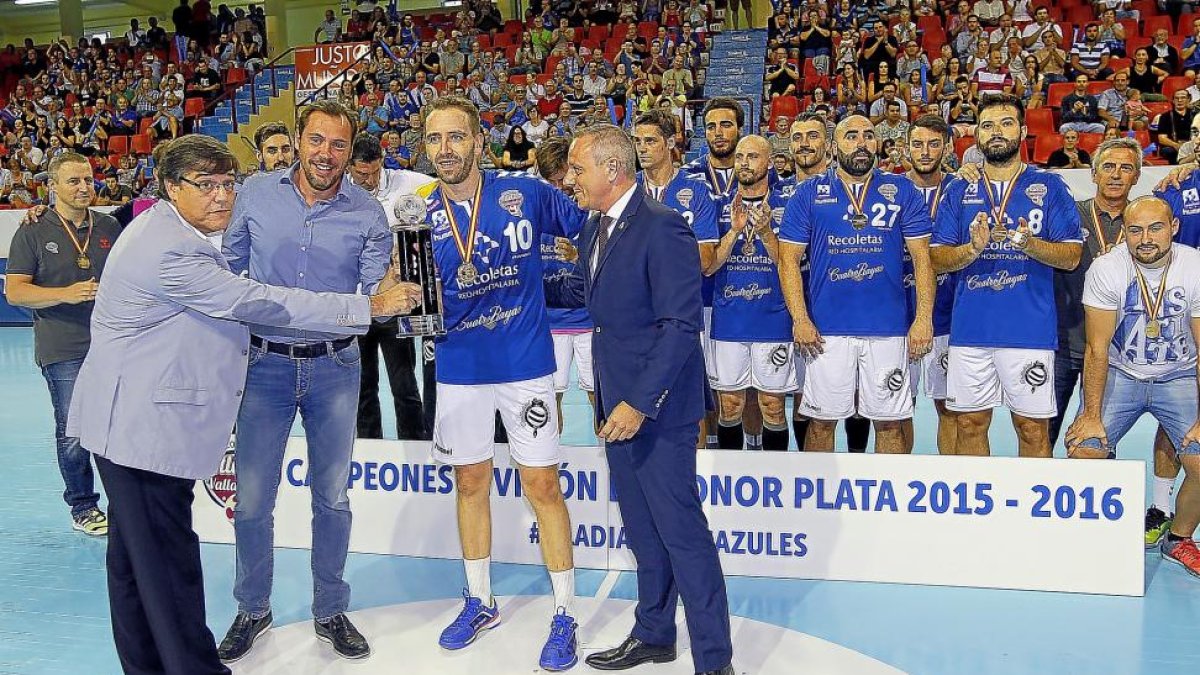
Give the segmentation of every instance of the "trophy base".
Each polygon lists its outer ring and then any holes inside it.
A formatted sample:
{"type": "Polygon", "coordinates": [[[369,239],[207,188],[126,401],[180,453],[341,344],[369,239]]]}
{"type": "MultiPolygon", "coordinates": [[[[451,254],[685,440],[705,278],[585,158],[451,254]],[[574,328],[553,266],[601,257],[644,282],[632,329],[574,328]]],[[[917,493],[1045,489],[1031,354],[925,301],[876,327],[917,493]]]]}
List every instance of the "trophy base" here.
{"type": "Polygon", "coordinates": [[[442,315],[398,316],[398,337],[411,337],[440,336],[445,334],[445,330],[442,315]]]}

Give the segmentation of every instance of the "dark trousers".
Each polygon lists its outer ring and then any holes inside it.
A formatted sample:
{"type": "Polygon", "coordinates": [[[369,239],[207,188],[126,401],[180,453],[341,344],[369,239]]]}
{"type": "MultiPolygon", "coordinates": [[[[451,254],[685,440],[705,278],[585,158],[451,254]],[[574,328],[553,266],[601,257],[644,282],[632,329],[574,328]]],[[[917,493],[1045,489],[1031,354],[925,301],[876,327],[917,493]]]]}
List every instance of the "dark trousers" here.
{"type": "Polygon", "coordinates": [[[357,419],[357,437],[362,438],[382,438],[382,421],[379,397],[379,371],[378,354],[382,351],[387,377],[393,397],[399,440],[427,440],[431,437],[425,424],[421,399],[416,380],[416,354],[414,339],[397,337],[397,323],[393,320],[385,323],[373,323],[366,334],[360,337],[362,368],[357,419]]]}
{"type": "Polygon", "coordinates": [[[719,670],[732,661],[729,611],[724,578],[714,541],[695,489],[696,461],[695,443],[699,432],[698,422],[662,428],[657,423],[647,422],[632,440],[607,444],[607,458],[629,545],[637,560],[638,599],[632,636],[652,645],[674,645],[676,640],[675,608],[682,596],[696,671],[719,670]]]}
{"type": "Polygon", "coordinates": [[[1054,382],[1057,413],[1049,422],[1049,432],[1050,444],[1052,448],[1059,438],[1071,397],[1081,380],[1083,365],[1083,357],[1072,357],[1067,349],[1060,349],[1055,352],[1055,365],[1054,382]]]}
{"type": "Polygon", "coordinates": [[[129,675],[224,675],[231,672],[218,660],[214,638],[206,623],[204,590],[198,537],[192,528],[193,481],[120,466],[98,456],[94,458],[109,501],[109,531],[107,555],[107,573],[111,618],[115,644],[124,672],[129,675]]]}
{"type": "Polygon", "coordinates": [[[424,404],[423,409],[425,427],[431,438],[434,427],[437,400],[436,371],[434,344],[432,338],[422,338],[422,369],[424,404]]]}

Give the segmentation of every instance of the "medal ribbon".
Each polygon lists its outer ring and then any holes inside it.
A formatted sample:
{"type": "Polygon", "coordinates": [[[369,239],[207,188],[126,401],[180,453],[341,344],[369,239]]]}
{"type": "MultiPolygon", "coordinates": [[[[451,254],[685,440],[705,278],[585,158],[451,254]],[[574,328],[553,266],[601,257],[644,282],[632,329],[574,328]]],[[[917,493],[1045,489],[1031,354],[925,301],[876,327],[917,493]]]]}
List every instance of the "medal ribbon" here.
{"type": "Polygon", "coordinates": [[[728,196],[735,181],[732,177],[730,179],[728,183],[722,187],[720,183],[719,174],[715,171],[710,162],[707,167],[707,170],[711,181],[714,188],[721,197],[725,197],[728,196]]]}
{"type": "Polygon", "coordinates": [[[464,242],[453,212],[453,203],[443,185],[438,185],[453,237],[463,263],[470,263],[472,255],[474,243],[476,236],[483,183],[484,178],[481,174],[474,196],[471,208],[467,238],[464,242]]]}
{"type": "Polygon", "coordinates": [[[1004,189],[1001,198],[999,207],[997,208],[992,192],[991,181],[985,177],[985,192],[992,210],[992,214],[995,219],[997,226],[1006,228],[1003,218],[1006,214],[1008,204],[1015,190],[1016,185],[1019,179],[1023,174],[1028,165],[1022,165],[1021,170],[1015,175],[1004,189]]]}
{"type": "Polygon", "coordinates": [[[79,242],[74,230],[77,229],[70,225],[56,210],[50,209],[59,220],[72,242],[72,243],[80,258],[87,257],[87,250],[90,244],[94,223],[92,214],[89,209],[87,213],[87,234],[82,246],[79,242]]]}
{"type": "MultiPolygon", "coordinates": [[[[1093,200],[1091,204],[1091,212],[1094,223],[1096,235],[1100,243],[1101,254],[1107,252],[1109,247],[1104,234],[1099,213],[1093,200]]],[[[1123,228],[1119,232],[1113,246],[1116,246],[1124,241],[1124,232],[1123,228]]]]}
{"type": "Polygon", "coordinates": [[[1144,309],[1147,313],[1146,324],[1158,321],[1158,315],[1165,297],[1167,277],[1173,256],[1169,254],[1168,261],[1164,267],[1162,276],[1158,285],[1157,297],[1152,297],[1149,290],[1148,283],[1135,260],[1134,269],[1144,309]]]}
{"type": "Polygon", "coordinates": [[[874,176],[873,170],[862,185],[861,193],[856,197],[854,191],[850,185],[840,176],[838,178],[847,194],[850,200],[856,215],[863,215],[863,208],[869,188],[874,176]]]}

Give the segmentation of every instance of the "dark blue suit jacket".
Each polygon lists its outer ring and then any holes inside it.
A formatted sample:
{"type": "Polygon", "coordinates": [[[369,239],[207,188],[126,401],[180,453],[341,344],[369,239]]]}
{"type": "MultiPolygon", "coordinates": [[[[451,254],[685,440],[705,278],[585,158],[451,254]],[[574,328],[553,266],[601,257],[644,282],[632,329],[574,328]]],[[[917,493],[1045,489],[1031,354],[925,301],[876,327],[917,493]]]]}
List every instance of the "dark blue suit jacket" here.
{"type": "Polygon", "coordinates": [[[548,305],[561,307],[586,306],[594,323],[592,348],[597,422],[601,423],[622,400],[648,417],[646,423],[666,427],[699,422],[711,401],[699,335],[703,325],[699,249],[692,229],[680,214],[647,197],[637,188],[613,231],[593,276],[590,265],[598,238],[599,216],[590,217],[579,237],[579,257],[575,275],[559,278],[546,287],[548,305]]]}

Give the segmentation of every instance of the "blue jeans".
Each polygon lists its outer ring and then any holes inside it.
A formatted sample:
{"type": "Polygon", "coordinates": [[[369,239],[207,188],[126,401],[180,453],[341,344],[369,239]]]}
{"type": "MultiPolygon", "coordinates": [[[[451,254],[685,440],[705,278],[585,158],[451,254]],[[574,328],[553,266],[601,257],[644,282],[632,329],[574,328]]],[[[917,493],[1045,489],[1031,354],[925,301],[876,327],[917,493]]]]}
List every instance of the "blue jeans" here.
{"type": "Polygon", "coordinates": [[[347,491],[356,426],[357,403],[360,389],[361,355],[357,341],[337,353],[316,358],[298,359],[266,352],[263,347],[251,347],[250,363],[236,430],[236,462],[237,495],[235,508],[236,568],[234,595],[240,610],[259,618],[269,611],[273,572],[273,514],[287,441],[297,412],[301,417],[307,441],[307,477],[311,487],[312,529],[311,561],[314,589],[312,611],[315,619],[324,620],[348,609],[350,589],[343,576],[352,521],[347,491]]]}
{"type": "Polygon", "coordinates": [[[82,448],[77,438],[66,436],[67,419],[74,387],[83,359],[81,358],[45,365],[41,369],[49,390],[54,412],[58,465],[65,484],[64,500],[70,508],[73,518],[97,506],[100,495],[96,491],[90,453],[82,448]]]}
{"type": "Polygon", "coordinates": [[[1179,447],[1183,437],[1197,420],[1197,377],[1192,374],[1164,381],[1156,380],[1137,380],[1117,369],[1109,367],[1102,412],[1102,419],[1111,451],[1115,454],[1118,443],[1142,415],[1148,413],[1158,421],[1175,447],[1182,454],[1200,454],[1200,445],[1194,444],[1186,448],[1179,447]]]}

